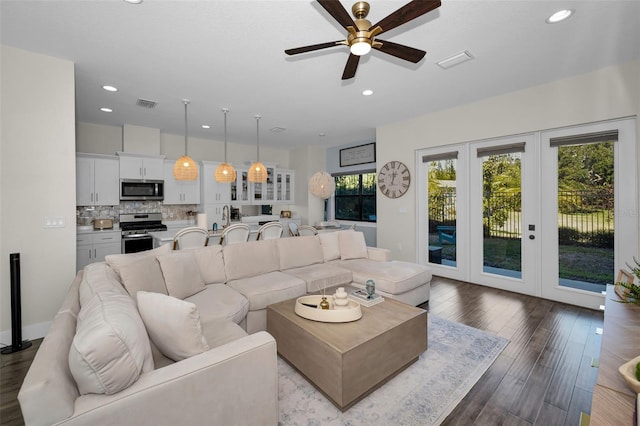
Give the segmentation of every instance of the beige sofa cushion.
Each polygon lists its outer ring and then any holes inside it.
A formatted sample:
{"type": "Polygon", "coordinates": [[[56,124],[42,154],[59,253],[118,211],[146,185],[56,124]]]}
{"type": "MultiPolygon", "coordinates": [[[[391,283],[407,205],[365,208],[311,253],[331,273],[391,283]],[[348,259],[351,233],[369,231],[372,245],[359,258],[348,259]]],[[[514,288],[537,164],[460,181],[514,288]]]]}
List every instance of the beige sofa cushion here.
{"type": "Polygon", "coordinates": [[[267,240],[263,240],[233,244],[224,246],[223,253],[226,276],[228,281],[260,276],[271,272],[278,271],[280,267],[278,251],[275,238],[267,240]]]}
{"type": "Polygon", "coordinates": [[[401,294],[414,289],[431,281],[431,268],[419,264],[401,261],[378,262],[367,259],[359,259],[340,262],[341,267],[351,270],[353,274],[353,281],[364,285],[368,279],[373,279],[376,285],[376,289],[392,295],[401,294]]]}
{"type": "Polygon", "coordinates": [[[213,245],[202,248],[194,249],[189,249],[193,256],[200,270],[200,273],[205,283],[206,284],[225,283],[226,281],[225,266],[223,257],[222,246],[218,245],[213,245]]]}
{"type": "Polygon", "coordinates": [[[127,294],[114,271],[107,267],[104,262],[98,262],[86,266],[83,272],[82,281],[79,290],[79,296],[80,306],[84,306],[98,294],[106,294],[106,293],[123,295],[127,294]]]}
{"type": "Polygon", "coordinates": [[[229,320],[217,319],[219,320],[213,321],[206,326],[203,323],[202,332],[208,344],[211,349],[239,339],[248,336],[247,332],[241,327],[235,323],[229,320]]]}
{"type": "Polygon", "coordinates": [[[341,259],[345,260],[367,258],[367,248],[363,233],[358,231],[350,230],[346,230],[344,231],[338,231],[341,259]]]}
{"type": "Polygon", "coordinates": [[[283,272],[297,277],[305,281],[307,286],[306,289],[308,293],[318,293],[329,288],[348,284],[352,282],[352,271],[330,264],[316,264],[299,268],[289,269],[283,272]]]}
{"type": "Polygon", "coordinates": [[[140,291],[137,294],[139,311],[151,339],[164,355],[175,361],[179,361],[209,350],[209,346],[202,333],[198,309],[194,304],[163,294],[140,291]]]}
{"type": "Polygon", "coordinates": [[[163,276],[159,261],[153,256],[144,256],[133,262],[120,266],[120,277],[123,285],[129,294],[137,304],[137,291],[145,291],[159,293],[167,295],[168,291],[163,276]]]}
{"type": "Polygon", "coordinates": [[[144,257],[149,256],[155,257],[159,255],[171,253],[171,248],[170,244],[165,244],[161,246],[151,250],[136,253],[108,255],[104,257],[106,262],[119,276],[120,274],[120,268],[125,265],[136,261],[144,257]]]}
{"type": "Polygon", "coordinates": [[[249,302],[243,295],[231,288],[225,284],[207,284],[204,290],[184,299],[186,301],[194,304],[198,307],[200,314],[200,320],[203,328],[210,322],[222,319],[230,320],[239,325],[245,318],[249,310],[249,302]]]}
{"type": "Polygon", "coordinates": [[[341,231],[337,231],[333,232],[327,232],[319,233],[317,236],[320,241],[323,254],[324,262],[327,262],[341,258],[340,252],[339,233],[341,231]]]}
{"type": "Polygon", "coordinates": [[[306,282],[294,276],[278,271],[273,272],[257,276],[230,281],[227,285],[239,292],[249,300],[249,311],[264,309],[267,305],[278,302],[301,296],[306,294],[306,282]]]}
{"type": "Polygon", "coordinates": [[[191,296],[205,289],[205,285],[196,262],[192,253],[188,251],[182,251],[165,255],[161,255],[157,257],[161,267],[167,289],[169,295],[182,300],[187,297],[191,296]]]}
{"type": "Polygon", "coordinates": [[[276,240],[278,248],[280,261],[280,271],[321,263],[324,261],[322,248],[320,244],[320,240],[315,236],[302,236],[294,238],[281,238],[276,240]]]}
{"type": "Polygon", "coordinates": [[[142,372],[152,371],[154,368],[152,355],[147,333],[139,314],[130,296],[114,294],[97,294],[93,299],[83,306],[78,316],[76,332],[68,356],[70,370],[78,386],[80,394],[113,394],[125,389],[135,382],[142,372]]]}

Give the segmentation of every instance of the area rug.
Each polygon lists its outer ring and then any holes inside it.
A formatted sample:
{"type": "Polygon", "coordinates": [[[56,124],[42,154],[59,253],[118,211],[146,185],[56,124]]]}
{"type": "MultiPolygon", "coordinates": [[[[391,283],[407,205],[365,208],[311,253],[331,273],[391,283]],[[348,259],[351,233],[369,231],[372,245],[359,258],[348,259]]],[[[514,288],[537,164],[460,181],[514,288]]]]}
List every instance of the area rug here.
{"type": "Polygon", "coordinates": [[[420,356],[419,360],[384,385],[343,413],[338,409],[282,358],[278,358],[279,378],[279,425],[438,425],[447,417],[491,365],[508,343],[507,339],[467,326],[429,315],[428,320],[428,350],[420,356]]]}

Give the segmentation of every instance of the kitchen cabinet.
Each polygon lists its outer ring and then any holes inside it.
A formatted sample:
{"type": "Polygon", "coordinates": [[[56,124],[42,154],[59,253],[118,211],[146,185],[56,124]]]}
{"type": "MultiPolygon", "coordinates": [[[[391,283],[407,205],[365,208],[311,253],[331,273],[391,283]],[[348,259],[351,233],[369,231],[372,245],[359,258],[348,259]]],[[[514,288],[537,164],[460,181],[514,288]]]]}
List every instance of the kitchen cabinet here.
{"type": "Polygon", "coordinates": [[[276,200],[275,193],[275,167],[270,165],[265,164],[267,171],[267,181],[263,183],[251,183],[252,188],[251,195],[251,204],[272,204],[276,200]]]}
{"type": "Polygon", "coordinates": [[[290,204],[294,203],[294,183],[295,171],[286,169],[276,169],[276,176],[275,180],[276,192],[276,198],[275,203],[286,204],[290,204]]]}
{"type": "Polygon", "coordinates": [[[201,171],[200,180],[201,184],[200,189],[200,202],[203,204],[230,204],[232,200],[231,197],[231,184],[218,182],[215,179],[215,172],[220,162],[215,162],[203,161],[201,164],[201,171]]]}
{"type": "Polygon", "coordinates": [[[96,231],[88,233],[77,234],[76,242],[77,246],[76,251],[76,270],[81,270],[90,263],[104,261],[106,255],[121,253],[121,231],[96,231]]]}
{"type": "MultiPolygon", "coordinates": [[[[163,164],[164,196],[163,204],[168,205],[191,204],[199,204],[201,199],[201,191],[200,178],[192,181],[179,181],[175,179],[173,172],[175,161],[166,160],[163,164]]],[[[202,173],[202,167],[199,172],[202,173]]]]}
{"type": "Polygon", "coordinates": [[[235,184],[232,181],[230,188],[230,193],[231,201],[233,205],[245,205],[251,203],[250,192],[250,187],[248,179],[248,169],[236,168],[237,175],[235,184]]]}
{"type": "Polygon", "coordinates": [[[111,156],[87,155],[76,155],[76,205],[81,206],[110,205],[119,205],[119,162],[117,157],[111,156]]]}
{"type": "Polygon", "coordinates": [[[125,179],[163,180],[163,156],[157,157],[151,157],[119,153],[120,169],[120,178],[125,179]]]}

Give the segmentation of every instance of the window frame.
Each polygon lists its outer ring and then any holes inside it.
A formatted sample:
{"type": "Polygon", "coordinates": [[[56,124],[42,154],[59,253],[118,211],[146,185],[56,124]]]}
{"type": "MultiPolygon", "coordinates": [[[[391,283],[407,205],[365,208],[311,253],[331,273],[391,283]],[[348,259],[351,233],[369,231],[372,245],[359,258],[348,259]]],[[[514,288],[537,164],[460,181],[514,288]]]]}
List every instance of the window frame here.
{"type": "Polygon", "coordinates": [[[359,172],[341,173],[333,174],[332,176],[337,187],[338,186],[337,179],[346,176],[358,176],[358,194],[338,195],[337,190],[333,195],[333,214],[335,220],[339,220],[359,222],[375,223],[377,222],[377,176],[375,170],[364,170],[359,172]],[[342,198],[356,198],[359,209],[360,217],[359,219],[347,218],[338,216],[338,200],[342,198]],[[372,194],[363,194],[363,176],[368,174],[372,174],[374,179],[374,186],[375,188],[372,194]],[[367,218],[363,218],[364,208],[364,199],[373,200],[374,212],[373,214],[376,218],[372,220],[367,218]]]}

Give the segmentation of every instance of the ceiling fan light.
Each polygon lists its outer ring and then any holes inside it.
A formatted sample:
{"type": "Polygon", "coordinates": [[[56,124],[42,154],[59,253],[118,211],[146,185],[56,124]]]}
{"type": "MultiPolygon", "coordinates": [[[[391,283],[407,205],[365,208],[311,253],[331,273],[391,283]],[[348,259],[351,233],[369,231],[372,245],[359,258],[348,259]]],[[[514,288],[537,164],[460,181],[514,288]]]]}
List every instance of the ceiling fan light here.
{"type": "Polygon", "coordinates": [[[263,163],[256,161],[251,166],[248,172],[248,181],[256,183],[263,183],[267,181],[267,171],[263,163]]]}
{"type": "Polygon", "coordinates": [[[195,162],[191,157],[185,155],[180,157],[176,162],[173,170],[174,176],[176,180],[187,180],[189,181],[196,180],[198,176],[198,166],[195,162]]]}
{"type": "Polygon", "coordinates": [[[351,44],[350,48],[350,52],[355,55],[360,56],[365,55],[369,53],[371,49],[371,45],[368,39],[361,39],[361,41],[357,41],[351,44]]]}
{"type": "Polygon", "coordinates": [[[215,181],[223,183],[230,183],[236,181],[236,171],[232,165],[226,162],[222,162],[216,169],[215,174],[215,181]]]}

